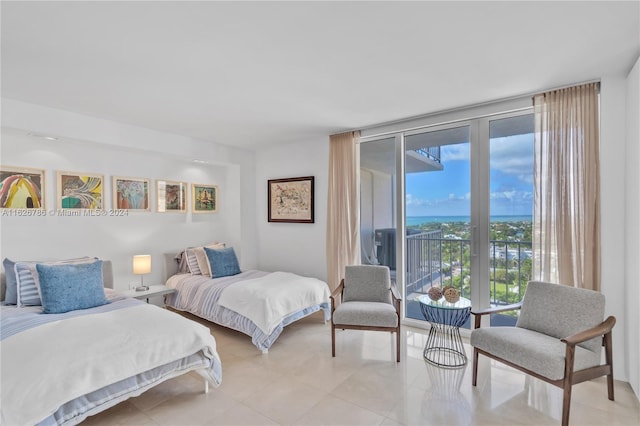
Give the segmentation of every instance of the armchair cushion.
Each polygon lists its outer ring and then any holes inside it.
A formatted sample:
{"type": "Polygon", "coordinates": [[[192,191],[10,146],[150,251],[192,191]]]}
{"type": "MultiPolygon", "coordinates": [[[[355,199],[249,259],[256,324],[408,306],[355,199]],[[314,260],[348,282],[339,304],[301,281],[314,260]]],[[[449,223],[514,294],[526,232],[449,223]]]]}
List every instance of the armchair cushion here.
{"type": "Polygon", "coordinates": [[[353,302],[343,302],[337,307],[333,313],[333,323],[337,325],[352,325],[374,327],[397,327],[398,323],[398,316],[394,307],[389,303],[352,301],[353,302]]]}
{"type": "Polygon", "coordinates": [[[390,273],[388,267],[384,266],[364,265],[357,266],[348,266],[345,268],[344,289],[342,301],[345,302],[356,301],[385,303],[392,304],[391,293],[390,273]]]}
{"type": "MultiPolygon", "coordinates": [[[[471,345],[478,349],[482,350],[514,364],[521,366],[536,373],[553,380],[559,380],[564,378],[566,345],[558,338],[546,335],[529,329],[518,327],[489,327],[474,330],[471,335],[471,345]]],[[[600,348],[595,352],[576,346],[574,365],[574,371],[580,370],[599,365],[600,361],[600,348]]]]}
{"type": "MultiPolygon", "coordinates": [[[[560,339],[567,337],[586,329],[596,326],[601,323],[604,316],[605,296],[598,292],[550,283],[536,281],[532,281],[528,284],[523,301],[521,313],[516,326],[534,331],[560,339]]],[[[602,338],[596,338],[579,345],[593,352],[601,353],[602,338]]]]}

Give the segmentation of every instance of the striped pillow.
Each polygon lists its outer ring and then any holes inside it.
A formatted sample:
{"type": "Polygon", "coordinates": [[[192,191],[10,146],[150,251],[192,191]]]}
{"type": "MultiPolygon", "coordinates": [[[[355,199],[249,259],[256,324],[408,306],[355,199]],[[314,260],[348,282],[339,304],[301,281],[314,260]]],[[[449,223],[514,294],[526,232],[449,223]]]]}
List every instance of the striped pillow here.
{"type": "Polygon", "coordinates": [[[38,262],[16,262],[14,269],[16,274],[17,290],[17,306],[41,306],[39,275],[36,268],[37,263],[48,265],[67,264],[78,264],[94,262],[98,258],[88,257],[76,258],[56,261],[38,262]]]}
{"type": "Polygon", "coordinates": [[[14,267],[17,285],[17,306],[36,306],[41,305],[41,301],[36,282],[37,278],[37,274],[29,267],[32,266],[35,268],[35,263],[27,262],[17,262],[14,267]]]}
{"type": "Polygon", "coordinates": [[[185,250],[185,254],[187,259],[187,264],[189,271],[192,275],[201,275],[202,273],[200,269],[197,261],[197,257],[194,248],[190,248],[185,250]]]}

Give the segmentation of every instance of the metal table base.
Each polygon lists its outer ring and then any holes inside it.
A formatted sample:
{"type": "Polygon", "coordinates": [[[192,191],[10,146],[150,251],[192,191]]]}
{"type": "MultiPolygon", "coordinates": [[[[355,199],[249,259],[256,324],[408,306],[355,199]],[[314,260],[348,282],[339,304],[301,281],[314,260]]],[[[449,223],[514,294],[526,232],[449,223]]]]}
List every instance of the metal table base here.
{"type": "Polygon", "coordinates": [[[471,302],[465,298],[460,298],[459,302],[449,303],[443,298],[438,301],[433,301],[424,295],[417,298],[424,316],[431,326],[423,354],[425,361],[439,367],[448,368],[459,368],[465,366],[467,362],[467,358],[462,341],[459,329],[470,316],[471,302]]]}
{"type": "Polygon", "coordinates": [[[457,368],[465,366],[467,362],[467,358],[458,327],[445,325],[436,323],[431,323],[431,327],[423,353],[424,359],[430,363],[437,366],[447,368],[457,368]]]}

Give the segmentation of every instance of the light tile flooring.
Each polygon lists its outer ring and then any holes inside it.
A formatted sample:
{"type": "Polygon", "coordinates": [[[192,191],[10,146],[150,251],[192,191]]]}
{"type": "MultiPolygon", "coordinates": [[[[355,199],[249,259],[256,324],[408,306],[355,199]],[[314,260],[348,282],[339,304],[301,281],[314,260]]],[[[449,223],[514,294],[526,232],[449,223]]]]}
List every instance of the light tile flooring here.
{"type": "MultiPolygon", "coordinates": [[[[562,395],[561,390],[481,356],[478,387],[471,386],[471,365],[457,370],[440,369],[423,362],[422,351],[427,338],[424,330],[404,326],[402,334],[402,356],[400,364],[395,362],[395,336],[384,332],[341,331],[337,332],[337,357],[331,358],[330,327],[318,313],[287,327],[266,355],[261,354],[245,335],[199,320],[209,327],[216,339],[223,366],[223,384],[204,395],[202,379],[194,373],[175,378],[87,420],[85,424],[112,425],[447,425],[560,425],[562,395]]],[[[570,425],[640,425],[640,404],[627,383],[615,381],[615,402],[608,401],[605,380],[598,379],[574,386],[570,425]]],[[[472,349],[466,344],[468,355],[472,349]]]]}

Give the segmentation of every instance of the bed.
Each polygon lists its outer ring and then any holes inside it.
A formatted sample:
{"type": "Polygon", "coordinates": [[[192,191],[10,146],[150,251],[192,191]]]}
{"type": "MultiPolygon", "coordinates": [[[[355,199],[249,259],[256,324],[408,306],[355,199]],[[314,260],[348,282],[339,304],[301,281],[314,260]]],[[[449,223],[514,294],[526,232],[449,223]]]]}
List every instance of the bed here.
{"type": "Polygon", "coordinates": [[[230,275],[219,277],[210,277],[205,274],[193,273],[180,267],[181,252],[164,254],[165,262],[166,285],[177,291],[165,297],[165,303],[173,309],[190,313],[213,323],[239,331],[251,337],[253,343],[262,353],[266,354],[286,326],[300,319],[319,311],[323,311],[325,323],[330,319],[329,289],[326,283],[314,278],[301,276],[286,272],[268,272],[256,270],[240,271],[236,264],[235,271],[230,275]]]}
{"type": "MultiPolygon", "coordinates": [[[[1,322],[0,337],[1,371],[2,377],[0,419],[1,424],[71,425],[76,424],[129,398],[137,396],[168,379],[193,371],[199,373],[205,380],[205,392],[209,385],[220,386],[222,375],[220,359],[216,350],[216,343],[208,328],[168,310],[120,295],[113,290],[110,261],[99,261],[105,303],[93,307],[46,314],[51,305],[44,280],[40,282],[42,306],[21,305],[0,305],[1,322]]],[[[61,269],[51,269],[60,274],[61,269]]]]}

